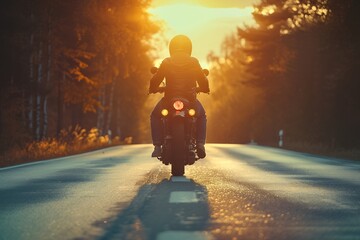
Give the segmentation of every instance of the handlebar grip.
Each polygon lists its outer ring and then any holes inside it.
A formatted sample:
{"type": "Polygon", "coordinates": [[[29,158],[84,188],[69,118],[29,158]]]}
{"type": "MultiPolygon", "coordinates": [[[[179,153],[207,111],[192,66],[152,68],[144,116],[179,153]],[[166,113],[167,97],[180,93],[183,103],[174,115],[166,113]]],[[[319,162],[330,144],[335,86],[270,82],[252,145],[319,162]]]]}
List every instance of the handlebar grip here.
{"type": "Polygon", "coordinates": [[[165,92],[166,87],[158,87],[157,92],[161,93],[165,92]]]}
{"type": "Polygon", "coordinates": [[[165,92],[165,87],[159,87],[155,89],[151,89],[150,87],[149,92],[149,94],[155,93],[153,94],[157,93],[161,93],[165,92]]]}

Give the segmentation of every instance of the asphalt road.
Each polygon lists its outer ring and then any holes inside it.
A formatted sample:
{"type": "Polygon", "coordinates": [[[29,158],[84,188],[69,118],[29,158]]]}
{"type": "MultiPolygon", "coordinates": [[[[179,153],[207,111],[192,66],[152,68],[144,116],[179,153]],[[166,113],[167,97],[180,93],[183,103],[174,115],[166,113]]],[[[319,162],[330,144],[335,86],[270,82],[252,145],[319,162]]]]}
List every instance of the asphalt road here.
{"type": "Polygon", "coordinates": [[[186,167],[186,177],[171,177],[169,166],[164,166],[158,161],[149,157],[152,150],[151,145],[136,145],[116,147],[71,157],[0,169],[0,239],[75,239],[151,239],[158,240],[173,239],[307,239],[360,239],[360,161],[354,161],[326,158],[277,149],[246,145],[223,145],[209,144],[207,148],[208,158],[197,161],[195,165],[186,167]]]}

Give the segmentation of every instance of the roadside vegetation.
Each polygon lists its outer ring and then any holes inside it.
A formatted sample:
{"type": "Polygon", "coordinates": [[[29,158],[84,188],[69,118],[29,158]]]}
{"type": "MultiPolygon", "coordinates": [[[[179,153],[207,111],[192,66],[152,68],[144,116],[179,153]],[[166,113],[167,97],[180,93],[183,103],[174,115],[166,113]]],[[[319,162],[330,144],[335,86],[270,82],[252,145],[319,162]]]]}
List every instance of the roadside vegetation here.
{"type": "Polygon", "coordinates": [[[113,137],[110,135],[100,135],[99,130],[95,128],[90,129],[89,131],[76,125],[74,128],[63,129],[58,138],[51,138],[38,141],[34,141],[25,145],[22,147],[16,147],[12,148],[0,156],[0,167],[2,167],[24,163],[49,159],[71,155],[108,147],[113,146],[132,143],[132,137],[127,137],[121,141],[119,137],[113,137]]]}

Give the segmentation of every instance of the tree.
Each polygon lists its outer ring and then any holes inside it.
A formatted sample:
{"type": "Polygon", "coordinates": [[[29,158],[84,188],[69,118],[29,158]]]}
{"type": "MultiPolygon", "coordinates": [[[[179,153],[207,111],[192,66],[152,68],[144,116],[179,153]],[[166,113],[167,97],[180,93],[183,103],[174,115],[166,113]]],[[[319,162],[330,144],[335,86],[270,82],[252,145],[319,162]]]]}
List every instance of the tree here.
{"type": "Polygon", "coordinates": [[[143,72],[149,68],[151,60],[148,54],[149,46],[148,39],[158,31],[158,26],[151,21],[146,10],[150,2],[145,0],[87,0],[71,1],[55,0],[51,1],[39,0],[28,1],[24,0],[5,0],[0,5],[2,32],[1,45],[4,51],[1,57],[2,74],[1,103],[2,109],[0,113],[0,135],[2,151],[15,144],[21,145],[31,140],[38,140],[59,134],[62,128],[79,124],[87,128],[98,127],[105,135],[110,129],[114,132],[125,132],[130,135],[134,135],[135,121],[129,120],[134,118],[140,110],[144,99],[147,77],[143,72]],[[125,108],[134,109],[133,116],[127,116],[125,108]],[[120,117],[129,124],[123,125],[117,121],[120,117]]]}
{"type": "MultiPolygon", "coordinates": [[[[263,0],[256,6],[253,14],[257,24],[256,26],[238,28],[238,34],[229,46],[227,52],[234,52],[229,61],[224,61],[220,69],[214,69],[218,73],[223,72],[223,78],[228,80],[232,78],[231,72],[239,71],[239,75],[246,75],[247,85],[256,88],[259,93],[254,114],[250,125],[257,141],[266,144],[276,144],[278,139],[277,133],[281,129],[285,130],[287,143],[307,142],[335,147],[354,147],[360,145],[357,137],[360,132],[358,127],[359,113],[359,99],[355,89],[359,89],[355,65],[359,62],[359,29],[355,26],[359,19],[357,12],[358,2],[350,0],[341,2],[330,0],[263,0]],[[241,64],[234,64],[234,60],[240,60],[241,64]]],[[[229,105],[231,96],[224,99],[223,105],[229,105]]],[[[248,91],[244,89],[237,95],[245,97],[250,97],[240,93],[248,91]]],[[[231,129],[235,129],[236,121],[229,125],[231,129]]]]}

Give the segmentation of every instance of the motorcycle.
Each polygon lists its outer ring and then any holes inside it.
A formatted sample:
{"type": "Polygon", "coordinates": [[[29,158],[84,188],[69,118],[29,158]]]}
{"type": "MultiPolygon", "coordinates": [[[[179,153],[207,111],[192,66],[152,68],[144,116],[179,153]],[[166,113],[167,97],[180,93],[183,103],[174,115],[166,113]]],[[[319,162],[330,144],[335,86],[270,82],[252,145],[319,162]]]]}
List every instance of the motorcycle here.
{"type": "MultiPolygon", "coordinates": [[[[164,136],[161,156],[157,158],[164,164],[167,165],[171,164],[171,172],[173,176],[183,176],[185,172],[185,166],[194,164],[199,158],[196,151],[196,110],[194,102],[190,101],[190,100],[180,96],[166,100],[165,108],[162,109],[161,113],[163,125],[163,136],[164,136]]],[[[165,93],[166,87],[159,87],[157,93],[165,93]]],[[[151,73],[154,74],[159,70],[155,66],[151,69],[151,73]]],[[[207,69],[203,69],[204,74],[208,76],[209,72],[207,69]]],[[[198,92],[194,89],[195,94],[198,92]]]]}

